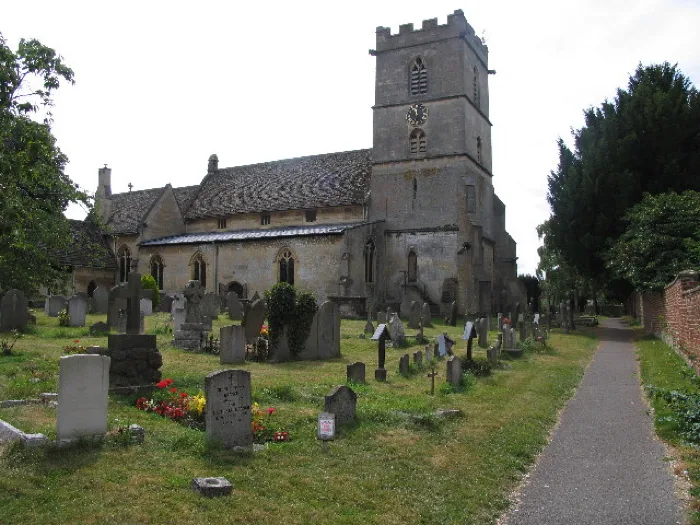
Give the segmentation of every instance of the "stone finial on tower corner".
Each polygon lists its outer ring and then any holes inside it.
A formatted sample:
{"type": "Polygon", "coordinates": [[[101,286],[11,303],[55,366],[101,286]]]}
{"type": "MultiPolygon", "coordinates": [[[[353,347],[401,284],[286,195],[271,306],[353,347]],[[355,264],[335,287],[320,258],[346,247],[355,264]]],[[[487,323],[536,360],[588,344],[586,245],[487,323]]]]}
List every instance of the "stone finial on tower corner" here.
{"type": "Polygon", "coordinates": [[[98,182],[97,195],[104,197],[111,197],[111,169],[105,164],[103,168],[98,168],[98,182]]]}
{"type": "Polygon", "coordinates": [[[207,173],[210,174],[214,173],[214,172],[218,171],[218,164],[219,160],[217,154],[213,154],[209,157],[208,162],[208,168],[207,173]]]}

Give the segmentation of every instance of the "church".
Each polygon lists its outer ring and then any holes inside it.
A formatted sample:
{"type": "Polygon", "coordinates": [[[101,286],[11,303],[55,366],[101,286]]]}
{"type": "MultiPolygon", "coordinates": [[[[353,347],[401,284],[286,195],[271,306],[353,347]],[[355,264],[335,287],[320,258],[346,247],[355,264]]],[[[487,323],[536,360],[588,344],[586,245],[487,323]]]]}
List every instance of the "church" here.
{"type": "Polygon", "coordinates": [[[460,314],[482,314],[508,310],[523,299],[523,290],[517,279],[516,244],[505,228],[505,204],[494,194],[488,80],[488,50],[459,9],[441,26],[436,19],[425,20],[417,30],[412,24],[401,25],[397,35],[384,26],[376,29],[376,49],[369,51],[376,59],[375,104],[373,108],[373,148],[324,154],[236,167],[220,167],[216,154],[210,156],[200,183],[185,187],[166,187],[112,194],[110,168],[99,168],[95,205],[107,229],[106,240],[115,262],[102,268],[74,268],[74,289],[90,292],[98,285],[109,287],[126,281],[131,269],[153,276],[164,294],[181,293],[189,279],[199,280],[207,291],[225,295],[231,290],[245,299],[282,281],[315,294],[318,301],[335,300],[345,316],[363,316],[368,308],[392,307],[406,314],[412,301],[428,302],[435,315],[443,314],[455,300],[460,314]]]}

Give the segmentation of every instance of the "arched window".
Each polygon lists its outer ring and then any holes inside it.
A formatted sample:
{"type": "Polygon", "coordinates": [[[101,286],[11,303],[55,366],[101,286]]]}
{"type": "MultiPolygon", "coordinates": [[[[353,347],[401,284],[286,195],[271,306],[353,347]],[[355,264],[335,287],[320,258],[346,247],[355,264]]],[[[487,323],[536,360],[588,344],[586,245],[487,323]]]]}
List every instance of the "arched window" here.
{"type": "Polygon", "coordinates": [[[125,245],[122,245],[119,249],[117,253],[119,273],[119,282],[123,283],[128,281],[128,276],[130,271],[131,263],[131,257],[129,248],[125,245]]]}
{"type": "Polygon", "coordinates": [[[159,290],[163,290],[163,272],[164,266],[162,257],[159,255],[155,255],[151,257],[150,264],[150,271],[151,275],[157,283],[159,290]]]}
{"type": "Polygon", "coordinates": [[[408,255],[408,269],[407,278],[408,282],[417,282],[417,256],[415,252],[411,250],[408,255]]]}
{"type": "Polygon", "coordinates": [[[481,164],[483,159],[482,156],[482,142],[481,137],[477,137],[477,162],[481,164]]]}
{"type": "Polygon", "coordinates": [[[409,87],[411,95],[427,94],[427,69],[423,60],[419,57],[412,62],[410,68],[409,87]]]}
{"type": "Polygon", "coordinates": [[[374,283],[375,279],[375,273],[374,269],[375,259],[375,243],[371,237],[366,243],[364,249],[365,280],[366,283],[374,283]]]}
{"type": "Polygon", "coordinates": [[[206,263],[201,253],[197,253],[192,260],[192,279],[200,281],[202,288],[206,289],[206,263]]]}
{"type": "Polygon", "coordinates": [[[410,153],[412,154],[425,153],[427,148],[426,138],[425,134],[421,128],[415,128],[410,135],[410,153]]]}
{"type": "Polygon", "coordinates": [[[294,285],[294,263],[295,265],[293,254],[289,248],[285,248],[280,251],[278,258],[278,267],[279,271],[278,280],[280,282],[285,282],[291,285],[294,285]]]}
{"type": "Polygon", "coordinates": [[[473,94],[474,102],[477,107],[480,107],[480,97],[479,74],[479,70],[477,66],[474,66],[473,71],[473,94]]]}

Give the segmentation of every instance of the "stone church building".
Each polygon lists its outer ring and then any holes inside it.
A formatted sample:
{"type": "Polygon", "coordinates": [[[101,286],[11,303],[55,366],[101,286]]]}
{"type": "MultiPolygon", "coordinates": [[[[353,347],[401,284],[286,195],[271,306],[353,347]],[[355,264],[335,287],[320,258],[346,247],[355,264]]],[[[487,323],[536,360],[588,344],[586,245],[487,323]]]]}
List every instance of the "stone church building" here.
{"type": "Polygon", "coordinates": [[[425,20],[419,30],[407,23],[393,36],[389,28],[376,28],[376,91],[372,149],[325,154],[237,167],[220,167],[216,154],[208,159],[206,174],[198,184],[181,188],[166,187],[112,194],[110,168],[99,169],[96,206],[109,230],[108,240],[117,268],[92,276],[85,271],[75,288],[81,292],[96,284],[108,286],[125,281],[131,268],[154,276],[164,293],[182,292],[188,279],[199,279],[207,291],[223,294],[233,290],[245,299],[283,280],[315,294],[318,300],[337,300],[343,313],[363,315],[367,305],[400,307],[405,313],[413,300],[430,302],[435,315],[456,300],[460,314],[506,311],[523,298],[516,276],[516,245],[505,229],[505,204],[495,195],[492,183],[491,123],[489,119],[488,50],[458,9],[440,26],[435,19],[425,20]]]}

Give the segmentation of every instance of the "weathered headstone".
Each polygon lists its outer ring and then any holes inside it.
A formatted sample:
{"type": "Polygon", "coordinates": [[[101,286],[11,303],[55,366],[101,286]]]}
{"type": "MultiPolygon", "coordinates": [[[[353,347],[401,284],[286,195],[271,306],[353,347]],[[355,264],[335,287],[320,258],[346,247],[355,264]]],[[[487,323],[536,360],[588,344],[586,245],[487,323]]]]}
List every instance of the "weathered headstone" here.
{"type": "Polygon", "coordinates": [[[391,338],[395,346],[400,346],[404,343],[405,339],[405,333],[403,325],[400,319],[398,314],[393,313],[389,316],[387,325],[390,333],[391,338]]]}
{"type": "Polygon", "coordinates": [[[251,400],[251,379],[250,372],[242,370],[227,370],[210,373],[205,379],[205,396],[207,400],[205,410],[205,422],[207,439],[219,443],[227,448],[242,447],[251,447],[253,442],[251,400]]]}
{"type": "Polygon", "coordinates": [[[104,286],[99,286],[93,291],[91,304],[92,306],[92,314],[105,314],[108,312],[109,294],[108,290],[104,286]]]}
{"type": "Polygon", "coordinates": [[[68,303],[68,311],[70,318],[70,326],[75,327],[81,327],[85,325],[86,313],[87,315],[88,302],[86,296],[82,294],[77,294],[69,298],[68,303]]]}
{"type": "Polygon", "coordinates": [[[220,364],[227,364],[241,363],[245,361],[246,349],[245,340],[244,327],[239,325],[233,325],[231,326],[225,326],[220,328],[220,364]]]}
{"type": "Polygon", "coordinates": [[[174,301],[174,297],[172,296],[161,293],[160,302],[156,310],[159,312],[172,313],[172,305],[174,301]]]}
{"type": "Polygon", "coordinates": [[[408,326],[410,328],[415,329],[419,328],[421,320],[421,309],[420,304],[416,301],[412,301],[410,307],[408,326]]]}
{"type": "Polygon", "coordinates": [[[242,320],[244,312],[242,304],[239,299],[237,294],[234,292],[229,292],[226,297],[227,308],[228,312],[229,319],[234,320],[242,320]]]}
{"type": "Polygon", "coordinates": [[[18,290],[12,289],[7,292],[0,301],[0,331],[8,331],[14,329],[21,329],[25,327],[28,321],[28,310],[27,312],[28,303],[24,294],[18,290]]]}
{"type": "Polygon", "coordinates": [[[400,358],[399,365],[399,373],[403,376],[407,376],[409,375],[409,371],[410,359],[409,354],[405,354],[400,358]]]}
{"type": "Polygon", "coordinates": [[[448,383],[455,387],[459,387],[460,385],[462,372],[460,359],[456,356],[452,356],[447,360],[446,367],[446,379],[448,383]]]}
{"type": "Polygon", "coordinates": [[[179,348],[192,349],[200,348],[202,339],[206,336],[206,330],[203,324],[203,318],[201,308],[201,301],[204,294],[204,290],[198,280],[189,280],[183,293],[186,300],[185,305],[185,322],[181,324],[180,330],[175,331],[173,345],[179,348]]]}
{"type": "Polygon", "coordinates": [[[432,345],[426,345],[424,349],[425,353],[425,359],[426,363],[430,363],[433,359],[433,350],[431,346],[432,345]]]}
{"type": "Polygon", "coordinates": [[[356,393],[349,387],[343,385],[335,388],[329,394],[325,396],[325,412],[335,414],[336,425],[339,426],[343,424],[353,422],[355,418],[357,397],[356,393]]]}
{"type": "Polygon", "coordinates": [[[440,334],[437,338],[438,350],[437,349],[438,355],[439,357],[443,357],[447,354],[446,337],[444,334],[440,334]]]}
{"type": "Polygon", "coordinates": [[[96,322],[90,326],[90,335],[96,336],[101,336],[105,334],[110,330],[107,324],[103,322],[96,322]]]}
{"type": "Polygon", "coordinates": [[[266,316],[266,309],[265,302],[261,300],[256,300],[251,305],[249,309],[245,313],[242,323],[244,327],[245,339],[247,343],[253,343],[258,338],[266,316]]]}
{"type": "Polygon", "coordinates": [[[386,355],[385,350],[386,340],[391,338],[388,328],[385,324],[379,324],[371,339],[378,341],[378,365],[375,371],[375,380],[380,381],[386,381],[385,357],[386,355]]]}
{"type": "Polygon", "coordinates": [[[172,311],[173,325],[173,331],[177,331],[181,330],[182,325],[185,321],[186,313],[184,308],[177,308],[172,311]]]}
{"type": "Polygon", "coordinates": [[[214,319],[218,318],[220,311],[220,300],[218,295],[212,292],[208,292],[210,293],[205,293],[201,301],[201,312],[202,316],[206,316],[214,319]]]}
{"type": "Polygon", "coordinates": [[[59,359],[59,380],[57,422],[58,440],[71,440],[79,437],[102,436],[107,432],[107,422],[110,358],[106,356],[79,354],[77,355],[64,356],[59,359]]]}
{"type": "Polygon", "coordinates": [[[318,352],[321,359],[331,358],[340,356],[340,314],[338,305],[330,301],[326,301],[318,308],[318,352]]]}
{"type": "Polygon", "coordinates": [[[378,311],[377,314],[377,320],[378,324],[386,324],[387,321],[386,312],[382,311],[378,311]]]}
{"type": "Polygon", "coordinates": [[[177,309],[181,309],[184,310],[185,308],[186,302],[184,297],[185,296],[180,294],[176,294],[173,298],[171,305],[171,309],[170,311],[172,312],[177,309]]]}
{"type": "Polygon", "coordinates": [[[432,316],[430,306],[427,302],[422,304],[421,317],[423,327],[428,327],[432,326],[432,316]]]}
{"type": "Polygon", "coordinates": [[[48,310],[47,315],[51,317],[57,317],[62,310],[67,306],[67,300],[64,296],[60,295],[55,295],[47,298],[48,304],[48,310]]]}
{"type": "Polygon", "coordinates": [[[423,355],[422,351],[417,351],[413,353],[413,358],[414,364],[417,368],[421,368],[422,367],[423,359],[423,355]]]}
{"type": "Polygon", "coordinates": [[[487,318],[480,318],[478,324],[478,345],[482,348],[486,348],[488,344],[488,322],[487,318]]]}
{"type": "Polygon", "coordinates": [[[496,365],[498,360],[498,350],[494,347],[489,347],[487,350],[487,358],[491,365],[496,365]]]}
{"type": "Polygon", "coordinates": [[[127,303],[126,299],[127,289],[126,283],[113,287],[109,292],[107,318],[107,323],[111,329],[117,329],[119,320],[120,311],[126,311],[127,303]]]}
{"type": "Polygon", "coordinates": [[[366,383],[365,364],[362,362],[355,362],[347,365],[346,370],[346,378],[348,382],[361,383],[366,383]]]}
{"type": "Polygon", "coordinates": [[[471,361],[473,356],[473,341],[477,336],[477,331],[475,325],[475,323],[471,321],[467,321],[465,324],[465,328],[463,334],[463,340],[467,341],[467,350],[466,354],[467,361],[471,361]]]}
{"type": "Polygon", "coordinates": [[[140,312],[147,316],[152,315],[153,311],[152,304],[152,300],[150,299],[145,299],[145,298],[140,300],[140,312]]]}

